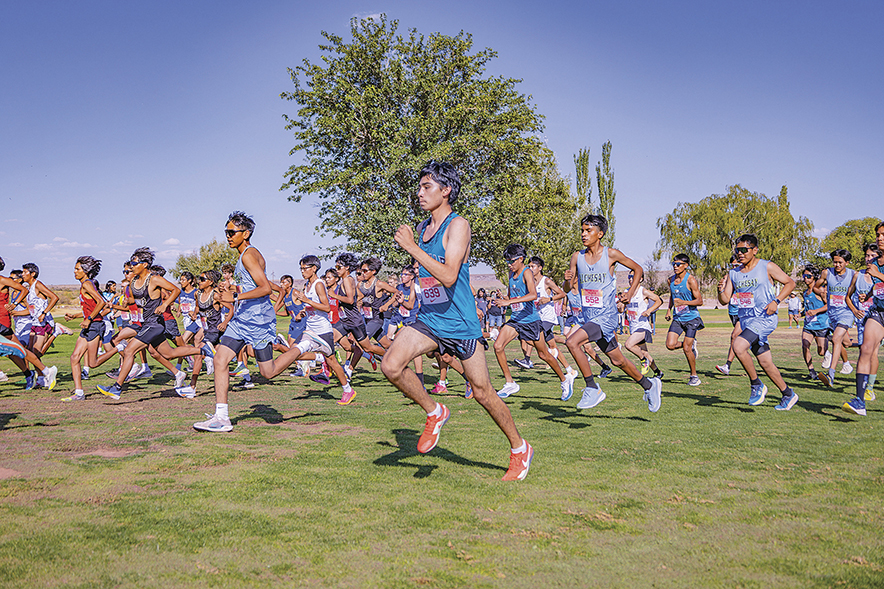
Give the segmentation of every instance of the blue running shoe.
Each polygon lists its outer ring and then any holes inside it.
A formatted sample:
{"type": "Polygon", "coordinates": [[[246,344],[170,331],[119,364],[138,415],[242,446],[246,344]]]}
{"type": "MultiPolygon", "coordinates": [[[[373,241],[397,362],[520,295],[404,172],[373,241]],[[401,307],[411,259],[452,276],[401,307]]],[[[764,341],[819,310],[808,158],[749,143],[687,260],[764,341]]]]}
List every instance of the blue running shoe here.
{"type": "Polygon", "coordinates": [[[471,384],[467,381],[465,388],[465,399],[472,399],[473,397],[473,390],[471,384]]]}
{"type": "Polygon", "coordinates": [[[117,383],[114,383],[111,387],[99,385],[98,384],[97,388],[101,393],[115,400],[120,400],[121,388],[117,383]]]}
{"type": "Polygon", "coordinates": [[[612,372],[613,371],[611,367],[609,366],[605,366],[600,373],[598,377],[601,378],[605,378],[609,376],[612,372]]]}
{"type": "Polygon", "coordinates": [[[849,401],[843,404],[842,408],[846,411],[858,415],[862,416],[866,416],[866,411],[865,400],[855,397],[849,401]]]}
{"type": "Polygon", "coordinates": [[[33,371],[29,371],[26,375],[25,386],[24,390],[28,391],[34,389],[36,385],[36,376],[33,371]]]}
{"type": "Polygon", "coordinates": [[[797,403],[798,399],[798,395],[790,388],[783,396],[780,403],[774,407],[776,410],[785,411],[789,410],[797,403]]]}
{"type": "Polygon", "coordinates": [[[215,354],[215,349],[211,342],[207,341],[204,341],[200,349],[203,355],[210,358],[214,358],[215,354]]]}
{"type": "Polygon", "coordinates": [[[322,373],[312,374],[309,377],[310,380],[316,382],[320,384],[326,385],[330,384],[330,380],[327,376],[322,373]]]}
{"type": "Polygon", "coordinates": [[[761,405],[764,401],[767,391],[766,385],[763,384],[759,385],[751,385],[751,391],[749,403],[752,406],[756,406],[761,405]]]}
{"type": "Polygon", "coordinates": [[[582,409],[586,409],[594,407],[606,399],[606,394],[599,388],[595,388],[585,387],[583,391],[581,399],[577,404],[577,408],[582,409]]]}

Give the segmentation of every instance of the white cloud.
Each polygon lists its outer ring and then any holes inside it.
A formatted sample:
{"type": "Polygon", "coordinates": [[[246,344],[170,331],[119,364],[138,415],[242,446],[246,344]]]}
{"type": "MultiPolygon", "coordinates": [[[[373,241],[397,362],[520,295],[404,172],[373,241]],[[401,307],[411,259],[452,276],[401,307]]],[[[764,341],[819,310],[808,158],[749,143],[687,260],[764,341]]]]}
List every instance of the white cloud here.
{"type": "Polygon", "coordinates": [[[163,245],[180,245],[181,242],[178,239],[174,238],[169,238],[163,242],[163,245]]]}
{"type": "Polygon", "coordinates": [[[62,237],[57,237],[53,238],[54,243],[55,242],[68,242],[69,240],[69,239],[62,237]]]}
{"type": "Polygon", "coordinates": [[[381,13],[371,13],[364,12],[360,13],[357,13],[353,15],[356,18],[363,20],[380,21],[381,13]]]}
{"type": "Polygon", "coordinates": [[[17,242],[13,242],[8,244],[8,247],[22,247],[24,244],[17,242]]]}
{"type": "Polygon", "coordinates": [[[49,250],[53,247],[49,244],[35,244],[33,248],[35,250],[49,250]]]}
{"type": "Polygon", "coordinates": [[[116,243],[111,247],[129,247],[131,246],[133,242],[129,241],[120,241],[116,243]]]}
{"type": "Polygon", "coordinates": [[[70,248],[75,248],[73,247],[82,248],[89,248],[96,247],[91,244],[85,243],[85,244],[77,242],[67,242],[61,244],[61,247],[70,248]]]}

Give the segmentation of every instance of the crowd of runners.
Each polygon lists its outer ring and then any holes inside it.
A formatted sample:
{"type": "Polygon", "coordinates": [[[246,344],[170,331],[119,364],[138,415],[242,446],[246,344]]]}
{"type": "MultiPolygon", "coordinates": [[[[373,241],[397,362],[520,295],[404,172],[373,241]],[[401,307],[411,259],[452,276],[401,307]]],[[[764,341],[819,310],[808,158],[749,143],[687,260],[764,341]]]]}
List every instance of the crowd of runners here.
{"type": "MultiPolygon", "coordinates": [[[[392,238],[414,261],[381,280],[382,260],[343,253],[323,274],[319,258],[310,254],[300,259],[301,287],[287,274],[276,285],[267,278],[264,257],[251,243],[256,223],[244,212],[231,213],[224,228],[228,246],[239,253],[236,265],[183,273],[172,283],[149,248],[138,248],[123,266],[123,281],[98,284],[101,261],[85,255],[77,259],[73,274],[80,283],[78,313],[65,313],[66,321],[80,319],[80,330],[70,361],[74,390],[61,401],[76,402],[87,398],[82,383],[113,357],[112,384],[96,386],[102,395],[119,400],[130,380],[149,378],[148,353],[174,377],[176,394],[193,399],[202,370],[214,378],[215,411],[193,427],[208,432],[232,431],[227,405],[231,381],[246,389],[253,386],[249,366],[253,361],[263,378],[272,379],[295,365],[293,374],[328,385],[333,377],[342,388],[338,404],[348,405],[357,394],[349,379],[363,357],[428,415],[416,449],[423,454],[433,449],[451,412],[430,395],[448,390],[450,369],[463,376],[465,397],[476,399],[503,432],[512,448],[505,481],[525,478],[534,450],[520,435],[504,399],[519,391],[506,354],[507,345],[518,338],[524,355],[515,362],[529,369],[532,350],[559,378],[562,402],[570,401],[577,378],[584,380],[577,408],[592,409],[607,398],[598,381],[617,368],[637,382],[652,413],[662,406],[662,373],[648,349],[655,329],[651,319],[664,301],[642,285],[643,267],[620,251],[601,243],[609,227],[604,216],[586,215],[581,222],[582,249],[573,253],[561,286],[544,274],[544,261],[516,243],[502,252],[509,269],[506,292],[488,299],[482,289],[474,296],[469,280],[470,224],[452,210],[461,189],[457,171],[448,163],[430,162],[419,174],[419,205],[430,217],[416,227],[400,226],[392,238]],[[482,348],[490,342],[504,379],[499,390],[493,386],[482,348]],[[427,391],[422,370],[426,356],[441,372],[433,390],[427,391]],[[628,289],[618,293],[615,268],[620,264],[628,270],[628,289]],[[277,316],[291,317],[287,334],[277,333],[277,316]],[[620,344],[623,313],[627,318],[629,334],[620,344]],[[601,366],[598,376],[593,373],[592,360],[601,366]],[[624,355],[624,349],[637,358],[637,365],[624,355]]],[[[839,357],[842,361],[841,374],[849,374],[850,327],[857,326],[860,350],[855,373],[856,394],[843,409],[865,416],[865,402],[873,400],[878,350],[884,336],[884,221],[876,226],[876,242],[865,245],[862,269],[849,269],[850,253],[842,249],[831,252],[831,268],[802,268],[803,295],[794,294],[795,281],[774,263],[757,257],[759,244],[752,233],[737,237],[729,271],[717,284],[718,303],[728,306],[733,328],[728,360],[715,368],[726,376],[737,358],[749,379],[749,405],[763,404],[768,388],[759,378],[754,359],[781,393],[776,409],[789,411],[799,399],[775,365],[768,340],[778,323],[778,305],[789,300],[789,322],[805,315],[801,343],[810,378],[832,387],[839,357]],[[823,368],[814,370],[813,343],[823,368]]],[[[25,388],[56,388],[58,370],[40,360],[63,326],[52,318],[59,296],[39,280],[38,265],[28,263],[0,278],[0,349],[25,375],[25,388]]],[[[697,333],[705,327],[698,311],[704,300],[687,255],[677,254],[672,261],[665,348],[684,351],[690,374],[687,384],[699,387],[697,333]]]]}

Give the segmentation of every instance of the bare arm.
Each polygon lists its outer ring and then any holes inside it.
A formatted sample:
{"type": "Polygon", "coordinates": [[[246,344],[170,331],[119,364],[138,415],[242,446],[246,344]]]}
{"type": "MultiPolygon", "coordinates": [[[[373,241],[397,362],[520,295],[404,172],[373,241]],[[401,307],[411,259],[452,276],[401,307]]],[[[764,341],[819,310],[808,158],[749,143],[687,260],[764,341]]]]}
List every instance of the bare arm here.
{"type": "Polygon", "coordinates": [[[396,232],[394,238],[395,242],[414,258],[435,278],[443,285],[450,288],[455,284],[461,267],[466,260],[468,255],[471,236],[470,224],[461,217],[456,217],[449,224],[443,238],[443,244],[445,251],[445,262],[439,262],[421,249],[416,242],[414,232],[410,226],[402,225],[396,232]]]}
{"type": "Polygon", "coordinates": [[[773,262],[768,262],[768,276],[771,281],[775,281],[783,284],[783,288],[775,300],[766,306],[766,311],[768,315],[773,315],[777,313],[777,309],[780,302],[779,296],[788,297],[794,288],[795,284],[794,280],[773,262]]]}
{"type": "Polygon", "coordinates": [[[637,262],[626,256],[618,249],[608,248],[608,254],[611,265],[610,268],[613,273],[617,263],[619,263],[633,271],[634,275],[634,279],[632,284],[628,291],[621,298],[621,300],[628,301],[632,299],[636,291],[639,287],[643,277],[643,269],[637,262]]]}

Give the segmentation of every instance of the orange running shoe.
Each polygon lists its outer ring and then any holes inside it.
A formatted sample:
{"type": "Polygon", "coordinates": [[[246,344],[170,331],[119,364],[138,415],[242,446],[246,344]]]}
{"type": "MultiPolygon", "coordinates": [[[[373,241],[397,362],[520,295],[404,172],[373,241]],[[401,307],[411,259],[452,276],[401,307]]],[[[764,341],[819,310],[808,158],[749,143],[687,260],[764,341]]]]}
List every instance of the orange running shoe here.
{"type": "Polygon", "coordinates": [[[530,467],[534,452],[532,446],[526,442],[526,451],[519,453],[511,453],[509,469],[501,479],[505,481],[523,480],[526,476],[530,467]]]}
{"type": "Polygon", "coordinates": [[[436,447],[441,429],[450,417],[450,411],[446,406],[439,404],[442,410],[441,416],[430,416],[428,415],[424,431],[420,437],[417,446],[418,453],[427,453],[436,447]]]}

